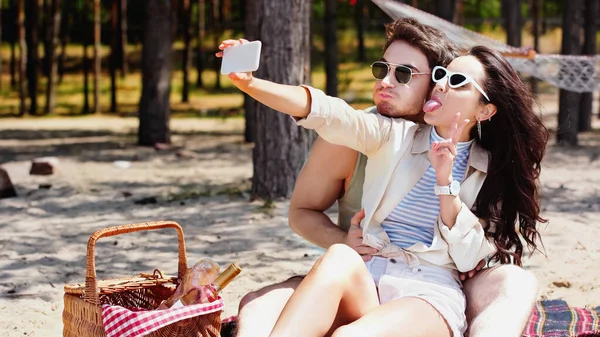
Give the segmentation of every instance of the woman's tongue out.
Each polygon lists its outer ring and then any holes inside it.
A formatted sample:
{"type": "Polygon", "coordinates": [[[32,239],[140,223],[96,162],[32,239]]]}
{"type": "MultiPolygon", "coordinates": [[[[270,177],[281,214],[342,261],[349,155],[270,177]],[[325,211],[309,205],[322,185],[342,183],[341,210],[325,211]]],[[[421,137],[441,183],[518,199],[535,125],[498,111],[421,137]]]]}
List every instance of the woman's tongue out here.
{"type": "Polygon", "coordinates": [[[423,111],[426,113],[429,113],[434,111],[438,109],[442,105],[438,100],[434,99],[430,99],[425,103],[423,107],[423,111]]]}

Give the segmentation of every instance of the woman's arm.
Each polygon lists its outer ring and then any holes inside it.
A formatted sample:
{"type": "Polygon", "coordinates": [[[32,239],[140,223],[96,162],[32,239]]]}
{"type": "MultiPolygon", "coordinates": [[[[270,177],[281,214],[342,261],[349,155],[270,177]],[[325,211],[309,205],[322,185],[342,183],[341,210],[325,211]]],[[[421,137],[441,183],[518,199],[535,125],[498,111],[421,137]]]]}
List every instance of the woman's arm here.
{"type": "Polygon", "coordinates": [[[306,89],[300,86],[284,85],[252,77],[246,84],[238,87],[243,91],[259,102],[273,109],[297,118],[305,118],[310,114],[311,101],[311,97],[306,89]]]}
{"type": "Polygon", "coordinates": [[[368,155],[376,151],[380,145],[389,135],[392,125],[392,119],[376,114],[368,114],[360,110],[356,110],[341,99],[327,96],[320,90],[306,86],[296,86],[284,85],[252,77],[246,86],[239,87],[245,92],[258,101],[273,109],[289,115],[294,118],[297,124],[309,129],[313,129],[324,139],[333,144],[345,146],[368,155]]]}
{"type": "MultiPolygon", "coordinates": [[[[440,186],[449,186],[453,181],[452,171],[455,159],[457,155],[457,149],[458,141],[469,121],[467,118],[459,124],[460,113],[457,113],[454,117],[448,138],[438,142],[432,142],[431,147],[430,156],[431,164],[436,174],[436,183],[440,186]]],[[[447,225],[451,229],[454,225],[461,209],[462,203],[457,195],[439,195],[440,209],[440,215],[441,221],[447,225]]]]}
{"type": "Polygon", "coordinates": [[[442,220],[441,215],[438,219],[437,224],[442,238],[447,242],[449,249],[449,254],[460,272],[467,272],[475,268],[480,261],[495,252],[496,248],[493,240],[486,237],[484,228],[480,219],[474,214],[469,209],[464,203],[460,202],[460,209],[454,222],[449,225],[442,220]]]}
{"type": "Polygon", "coordinates": [[[322,91],[308,86],[304,86],[310,94],[311,100],[310,113],[306,119],[296,119],[297,124],[316,131],[327,142],[348,147],[369,156],[378,150],[383,143],[388,140],[391,133],[393,124],[403,124],[396,127],[402,127],[405,133],[413,123],[405,121],[393,120],[375,113],[367,113],[361,110],[356,110],[341,99],[328,96],[322,91]]]}
{"type": "MultiPolygon", "coordinates": [[[[263,104],[273,109],[289,115],[295,118],[299,125],[316,130],[321,137],[334,144],[346,146],[368,155],[377,150],[382,142],[388,139],[392,124],[392,119],[375,114],[366,114],[362,111],[354,109],[341,99],[326,96],[322,91],[309,87],[285,85],[255,78],[249,73],[232,73],[228,76],[238,88],[263,104]]],[[[222,50],[244,42],[246,40],[226,40],[218,47],[222,50]]],[[[221,57],[223,52],[219,52],[216,56],[221,57]]]]}
{"type": "MultiPolygon", "coordinates": [[[[469,209],[460,199],[458,195],[445,195],[439,195],[440,211],[437,224],[444,240],[448,243],[450,255],[454,261],[459,271],[466,272],[474,269],[481,260],[495,251],[495,245],[486,238],[484,229],[476,215],[472,213],[469,209]]],[[[455,115],[448,139],[438,142],[433,142],[430,154],[431,163],[436,173],[436,183],[440,186],[449,186],[453,180],[452,170],[457,153],[457,143],[469,120],[459,123],[460,114],[455,115]]]]}

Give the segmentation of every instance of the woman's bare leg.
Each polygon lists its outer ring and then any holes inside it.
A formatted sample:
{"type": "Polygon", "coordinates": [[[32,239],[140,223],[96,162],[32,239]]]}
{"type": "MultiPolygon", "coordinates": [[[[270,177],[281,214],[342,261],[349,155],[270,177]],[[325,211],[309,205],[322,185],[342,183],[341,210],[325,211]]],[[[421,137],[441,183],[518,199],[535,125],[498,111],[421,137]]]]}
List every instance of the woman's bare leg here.
{"type": "Polygon", "coordinates": [[[347,325],[339,327],[333,334],[332,337],[347,337],[366,336],[389,337],[402,337],[406,336],[415,337],[451,337],[452,333],[445,320],[441,314],[432,306],[422,299],[411,297],[407,297],[388,302],[373,309],[361,318],[347,325]]]}
{"type": "Polygon", "coordinates": [[[243,297],[240,303],[237,319],[237,328],[236,337],[268,337],[274,326],[285,305],[297,287],[301,283],[302,277],[294,277],[283,282],[267,286],[257,291],[250,293],[243,297]]]}
{"type": "Polygon", "coordinates": [[[270,336],[300,337],[321,337],[327,334],[335,323],[340,325],[349,323],[361,317],[366,313],[379,305],[379,300],[374,282],[361,257],[351,248],[342,244],[337,244],[330,247],[324,255],[318,260],[287,303],[270,336]]]}

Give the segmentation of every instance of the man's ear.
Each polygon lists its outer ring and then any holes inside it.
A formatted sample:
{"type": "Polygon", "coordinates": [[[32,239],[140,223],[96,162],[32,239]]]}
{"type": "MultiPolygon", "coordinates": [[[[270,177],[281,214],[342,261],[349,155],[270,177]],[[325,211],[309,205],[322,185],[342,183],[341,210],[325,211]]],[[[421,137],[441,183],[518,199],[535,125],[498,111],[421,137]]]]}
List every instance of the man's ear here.
{"type": "Polygon", "coordinates": [[[493,104],[489,103],[491,104],[486,104],[483,109],[480,113],[479,120],[481,121],[490,120],[492,116],[494,116],[497,112],[497,107],[493,104]]]}

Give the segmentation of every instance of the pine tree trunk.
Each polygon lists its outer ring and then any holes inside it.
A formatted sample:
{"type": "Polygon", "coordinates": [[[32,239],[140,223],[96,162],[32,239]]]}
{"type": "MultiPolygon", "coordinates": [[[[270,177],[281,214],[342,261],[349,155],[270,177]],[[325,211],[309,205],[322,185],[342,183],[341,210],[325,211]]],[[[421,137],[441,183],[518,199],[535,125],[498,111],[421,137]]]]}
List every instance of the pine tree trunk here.
{"type": "MultiPolygon", "coordinates": [[[[312,133],[295,125],[290,118],[261,104],[257,108],[257,136],[253,156],[254,169],[252,196],[270,200],[281,197],[290,197],[299,171],[308,157],[310,147],[314,138],[312,133]]],[[[310,20],[310,1],[281,0],[277,1],[257,0],[263,4],[260,14],[261,29],[259,38],[263,43],[262,62],[257,77],[284,84],[299,85],[305,78],[306,62],[310,55],[308,24],[307,20],[310,20]]]]}
{"type": "Polygon", "coordinates": [[[45,77],[48,77],[49,71],[49,56],[51,47],[50,38],[51,13],[50,14],[51,9],[50,0],[43,0],[42,5],[43,29],[43,33],[42,40],[44,53],[41,64],[42,75],[45,77]]]}
{"type": "Polygon", "coordinates": [[[27,63],[27,44],[26,39],[25,16],[25,0],[17,0],[17,20],[18,32],[17,36],[19,43],[19,57],[18,68],[19,96],[20,100],[19,111],[19,116],[25,115],[26,111],[27,87],[26,79],[27,63]]]}
{"type": "Polygon", "coordinates": [[[142,93],[139,105],[139,120],[138,145],[152,146],[161,143],[170,144],[169,120],[172,64],[172,32],[175,25],[171,0],[147,0],[142,53],[142,93]]]}
{"type": "Polygon", "coordinates": [[[38,39],[39,5],[37,0],[26,0],[26,4],[25,8],[26,14],[25,23],[27,46],[27,79],[28,93],[30,100],[29,115],[37,115],[37,98],[39,62],[38,39]]]}
{"type": "MultiPolygon", "coordinates": [[[[212,0],[212,12],[214,19],[213,30],[213,34],[214,42],[213,44],[216,48],[220,43],[220,36],[222,32],[222,19],[219,15],[220,11],[219,0],[212,0]]],[[[216,78],[215,85],[215,89],[220,90],[221,88],[220,70],[221,64],[221,58],[216,58],[215,56],[214,61],[214,67],[216,78]]]]}
{"type": "Polygon", "coordinates": [[[15,28],[10,34],[10,45],[11,49],[10,56],[10,70],[9,68],[10,76],[10,86],[13,91],[17,88],[16,69],[16,52],[18,41],[18,17],[17,4],[18,0],[10,2],[10,22],[15,24],[15,28]]]}
{"type": "MultiPolygon", "coordinates": [[[[260,30],[259,32],[261,16],[260,17],[262,2],[260,1],[250,0],[246,0],[245,7],[246,14],[244,23],[245,27],[245,36],[250,41],[258,40],[260,36],[260,30]]],[[[250,143],[255,142],[256,138],[256,111],[258,103],[250,96],[244,93],[245,126],[245,142],[250,143]]]]}
{"type": "Polygon", "coordinates": [[[94,100],[93,113],[100,113],[101,108],[100,103],[100,90],[101,68],[101,49],[101,11],[100,0],[94,0],[94,100]]]}
{"type": "MultiPolygon", "coordinates": [[[[539,46],[541,31],[541,0],[531,0],[531,5],[530,9],[532,20],[533,28],[533,36],[534,50],[539,53],[539,46]]],[[[531,90],[534,95],[537,95],[538,91],[538,82],[537,77],[531,76],[530,81],[531,90]]]]}
{"type": "MultiPolygon", "coordinates": [[[[311,16],[312,9],[309,4],[308,15],[307,13],[308,18],[302,20],[302,31],[308,33],[308,36],[305,36],[303,40],[301,40],[302,46],[308,50],[307,55],[304,59],[304,63],[302,66],[302,70],[303,74],[302,83],[308,85],[312,85],[312,71],[311,52],[313,44],[313,40],[312,19],[312,14],[311,16]]],[[[310,140],[310,145],[316,138],[316,133],[312,132],[309,132],[310,140]]]]}
{"type": "MultiPolygon", "coordinates": [[[[0,1],[0,43],[2,40],[2,4],[0,1]]],[[[3,75],[2,66],[2,56],[0,52],[0,91],[2,88],[2,73],[3,75]]]]}
{"type": "Polygon", "coordinates": [[[197,52],[196,58],[197,76],[196,87],[199,88],[203,87],[202,73],[204,69],[204,52],[202,44],[205,38],[206,34],[205,5],[205,0],[198,0],[198,9],[197,13],[198,17],[197,37],[197,52]]]}
{"type": "Polygon", "coordinates": [[[338,97],[337,60],[337,19],[336,21],[337,13],[337,0],[325,0],[324,31],[325,58],[326,87],[325,91],[329,96],[338,97]]]}
{"type": "Polygon", "coordinates": [[[231,0],[222,0],[221,10],[221,14],[220,16],[222,19],[223,24],[224,22],[224,27],[227,27],[227,23],[231,23],[232,16],[231,9],[231,0]]]}
{"type": "Polygon", "coordinates": [[[13,90],[17,87],[16,72],[16,42],[14,38],[11,42],[11,49],[10,70],[10,79],[11,89],[14,89],[13,90]]]}
{"type": "Polygon", "coordinates": [[[452,22],[454,18],[454,13],[455,7],[454,0],[437,0],[436,3],[436,15],[441,18],[450,22],[452,22]]]}
{"type": "Polygon", "coordinates": [[[520,47],[522,42],[521,36],[522,34],[523,23],[522,14],[521,10],[522,0],[502,0],[502,10],[504,22],[504,26],[507,36],[507,44],[511,46],[520,47]]]}
{"type": "MultiPolygon", "coordinates": [[[[597,0],[585,0],[585,36],[583,50],[583,54],[590,55],[595,55],[597,42],[596,43],[597,29],[597,18],[600,7],[600,2],[597,0]]],[[[579,120],[579,131],[590,131],[592,128],[593,102],[593,92],[582,93],[579,120]]]]}
{"type": "Polygon", "coordinates": [[[46,55],[48,66],[48,79],[46,97],[46,102],[45,113],[49,114],[54,111],[56,98],[56,88],[57,66],[56,52],[58,45],[58,36],[61,18],[61,5],[60,0],[51,0],[49,12],[51,13],[49,29],[47,33],[50,37],[48,53],[46,55]]]}
{"type": "Polygon", "coordinates": [[[83,92],[84,100],[82,112],[85,114],[90,114],[89,93],[89,82],[90,62],[88,52],[89,47],[90,35],[89,29],[91,28],[88,21],[89,10],[89,6],[88,1],[82,1],[82,19],[83,41],[83,73],[84,79],[83,92]]]}
{"type": "Polygon", "coordinates": [[[120,0],[112,0],[111,7],[111,22],[112,32],[111,43],[110,66],[111,88],[111,97],[110,112],[117,112],[117,70],[119,54],[119,12],[120,0]]]}
{"type": "Polygon", "coordinates": [[[58,84],[62,83],[63,78],[65,69],[66,51],[66,46],[68,45],[70,36],[69,32],[70,32],[72,24],[73,7],[74,1],[68,1],[63,2],[63,15],[61,19],[61,29],[60,33],[61,37],[60,39],[61,43],[61,52],[59,56],[58,67],[58,84]]]}
{"type": "Polygon", "coordinates": [[[120,0],[119,15],[119,29],[120,33],[119,44],[119,58],[118,62],[120,66],[121,77],[124,78],[128,72],[127,44],[128,39],[127,10],[127,0],[120,0]]]}
{"type": "MultiPolygon", "coordinates": [[[[578,146],[579,110],[581,98],[581,94],[561,89],[559,99],[558,129],[557,132],[557,144],[561,145],[578,146]]],[[[580,54],[581,49],[580,33],[581,31],[581,11],[583,7],[583,0],[564,0],[562,48],[561,54],[568,55],[580,54]]],[[[562,76],[568,76],[568,69],[564,69],[562,76]]]]}
{"type": "Polygon", "coordinates": [[[366,62],[365,38],[364,37],[365,31],[366,21],[364,13],[364,0],[357,0],[355,4],[354,19],[356,27],[357,33],[357,59],[356,57],[357,62],[366,62]]]}
{"type": "Polygon", "coordinates": [[[464,0],[454,0],[455,4],[454,14],[452,22],[456,24],[462,26],[464,25],[464,0]]]}
{"type": "Polygon", "coordinates": [[[183,39],[184,41],[184,48],[182,58],[182,70],[183,74],[182,93],[182,103],[189,103],[189,81],[189,71],[191,60],[191,47],[190,49],[191,39],[190,23],[191,21],[191,5],[190,0],[182,0],[182,9],[181,14],[183,39]]]}

